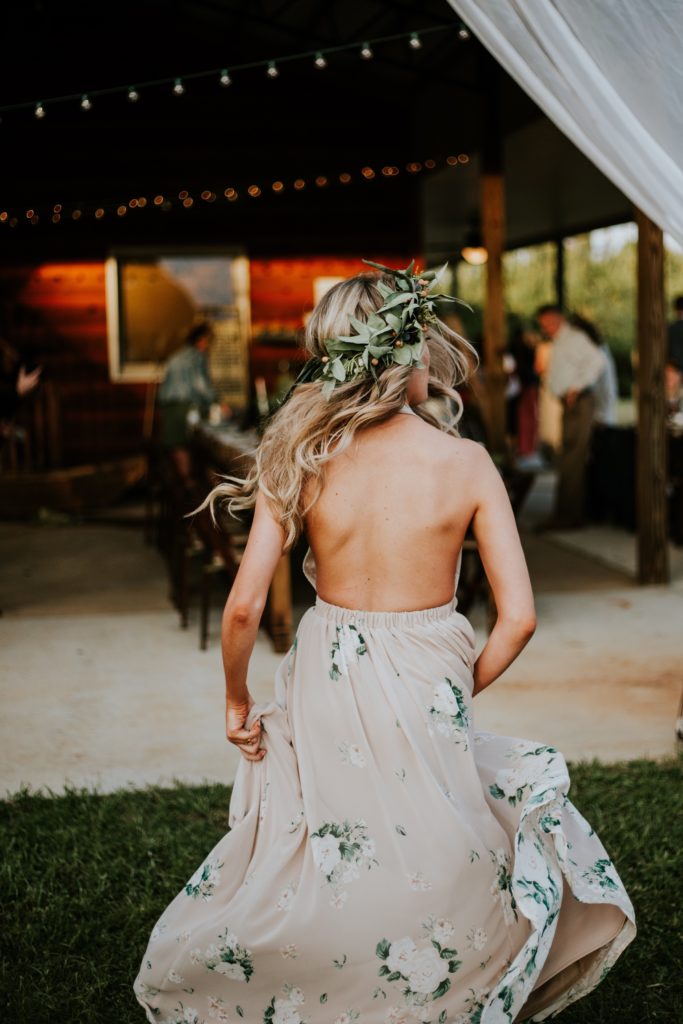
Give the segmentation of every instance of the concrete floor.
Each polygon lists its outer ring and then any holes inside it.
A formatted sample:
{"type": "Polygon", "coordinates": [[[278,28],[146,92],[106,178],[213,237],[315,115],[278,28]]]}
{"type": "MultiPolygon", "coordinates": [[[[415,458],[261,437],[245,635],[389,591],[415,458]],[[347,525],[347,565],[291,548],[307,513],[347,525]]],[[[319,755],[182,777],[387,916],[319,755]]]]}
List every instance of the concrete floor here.
{"type": "MultiPolygon", "coordinates": [[[[98,523],[71,525],[0,524],[0,608],[0,691],[4,711],[0,728],[0,795],[27,786],[60,792],[66,784],[108,791],[151,783],[232,781],[240,754],[224,737],[223,711],[224,689],[218,635],[221,596],[217,591],[209,650],[199,652],[196,613],[184,632],[168,600],[165,568],[157,553],[143,544],[140,528],[132,521],[127,526],[98,523]]],[[[673,584],[639,588],[628,575],[634,552],[634,537],[604,526],[569,535],[522,535],[535,591],[539,623],[536,636],[507,674],[475,700],[476,727],[553,743],[571,760],[596,757],[603,761],[671,755],[675,749],[674,725],[683,683],[683,550],[672,550],[673,584]]],[[[249,688],[257,702],[271,697],[274,671],[282,655],[273,654],[266,634],[260,634],[251,664],[249,688]]],[[[543,478],[528,504],[527,519],[545,503],[543,478]]],[[[483,607],[472,612],[480,648],[485,641],[483,607]]]]}

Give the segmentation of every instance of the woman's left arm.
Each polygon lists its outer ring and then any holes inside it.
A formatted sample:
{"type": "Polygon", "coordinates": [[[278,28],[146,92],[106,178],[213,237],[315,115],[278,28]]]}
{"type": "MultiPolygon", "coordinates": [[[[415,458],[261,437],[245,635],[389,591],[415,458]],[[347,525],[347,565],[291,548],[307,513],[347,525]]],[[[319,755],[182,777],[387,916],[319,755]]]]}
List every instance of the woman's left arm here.
{"type": "Polygon", "coordinates": [[[283,551],[284,532],[280,524],[273,518],[264,495],[259,491],[247,544],[223,612],[221,636],[226,685],[226,734],[229,741],[236,744],[248,760],[260,760],[266,751],[259,748],[261,728],[259,719],[249,731],[243,726],[253,702],[247,687],[247,671],[271,581],[283,551]]]}

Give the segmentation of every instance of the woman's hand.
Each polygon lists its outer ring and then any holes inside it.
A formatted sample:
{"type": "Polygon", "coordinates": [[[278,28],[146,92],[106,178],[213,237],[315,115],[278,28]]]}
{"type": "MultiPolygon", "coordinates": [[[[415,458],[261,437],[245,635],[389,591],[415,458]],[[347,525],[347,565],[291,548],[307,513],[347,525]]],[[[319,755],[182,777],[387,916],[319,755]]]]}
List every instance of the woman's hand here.
{"type": "Polygon", "coordinates": [[[244,725],[254,701],[249,697],[247,701],[242,703],[233,703],[228,700],[226,704],[226,735],[229,742],[236,744],[246,759],[252,761],[261,761],[266,752],[265,748],[260,748],[260,742],[262,729],[260,718],[256,720],[248,731],[244,725]]]}

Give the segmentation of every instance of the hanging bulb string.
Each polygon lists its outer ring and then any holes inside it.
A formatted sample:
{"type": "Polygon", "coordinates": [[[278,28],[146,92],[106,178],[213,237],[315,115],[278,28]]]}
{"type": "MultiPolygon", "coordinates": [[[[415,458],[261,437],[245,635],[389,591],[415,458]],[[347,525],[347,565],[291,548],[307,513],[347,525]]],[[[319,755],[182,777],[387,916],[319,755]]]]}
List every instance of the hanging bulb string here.
{"type": "MultiPolygon", "coordinates": [[[[128,84],[85,90],[74,93],[1,105],[0,112],[4,113],[14,111],[44,109],[49,106],[82,101],[86,95],[90,102],[94,98],[120,94],[132,99],[131,92],[138,98],[143,90],[169,86],[173,90],[189,81],[211,78],[216,78],[220,81],[236,72],[247,71],[261,68],[268,72],[272,68],[277,69],[281,64],[308,60],[317,61],[333,54],[355,51],[362,54],[365,50],[373,57],[372,46],[408,39],[412,50],[419,49],[414,42],[430,34],[452,30],[459,40],[469,39],[469,32],[460,20],[431,26],[425,28],[342,44],[321,47],[303,52],[287,54],[276,58],[253,61],[183,74],[137,82],[133,88],[128,84]]],[[[178,88],[176,95],[183,94],[178,88]]],[[[318,63],[318,67],[325,66],[318,63]]]]}
{"type": "Polygon", "coordinates": [[[71,201],[64,204],[41,204],[14,209],[0,207],[0,226],[16,227],[20,224],[36,225],[50,220],[55,225],[67,219],[78,220],[92,216],[99,221],[108,214],[123,217],[133,210],[153,207],[166,213],[173,208],[191,209],[204,203],[211,204],[222,198],[230,204],[242,199],[248,202],[271,193],[276,196],[289,191],[300,194],[305,190],[320,191],[337,186],[343,188],[354,183],[377,181],[396,178],[405,173],[410,177],[437,169],[452,168],[469,164],[470,154],[464,153],[410,162],[404,165],[404,171],[395,164],[374,167],[366,165],[350,174],[347,170],[337,174],[320,174],[316,177],[296,178],[289,185],[279,178],[270,183],[255,184],[239,183],[222,189],[218,187],[193,190],[194,196],[188,189],[157,194],[151,199],[139,195],[126,201],[110,198],[98,201],[90,200],[71,201]]]}

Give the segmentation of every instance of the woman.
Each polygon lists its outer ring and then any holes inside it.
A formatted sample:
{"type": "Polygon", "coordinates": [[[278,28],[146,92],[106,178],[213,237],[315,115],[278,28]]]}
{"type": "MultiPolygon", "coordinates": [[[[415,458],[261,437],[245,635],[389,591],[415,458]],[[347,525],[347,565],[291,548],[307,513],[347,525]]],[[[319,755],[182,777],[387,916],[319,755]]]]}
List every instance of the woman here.
{"type": "Polygon", "coordinates": [[[549,745],[474,730],[472,698],[498,678],[528,642],[536,625],[528,572],[505,489],[487,452],[420,408],[429,395],[460,402],[453,388],[467,373],[472,349],[435,319],[428,275],[415,276],[411,268],[358,276],[335,286],[319,302],[307,326],[308,364],[264,434],[250,478],[221,484],[209,499],[227,498],[232,509],[254,507],[253,527],[223,618],[223,652],[227,686],[227,736],[242,752],[229,809],[229,831],[157,921],[133,988],[149,1020],[188,1024],[244,1020],[254,1024],[401,1024],[415,1021],[484,1024],[547,1017],[595,987],[636,933],[632,904],[600,840],[567,798],[569,783],[564,757],[549,745]],[[279,558],[303,529],[311,545],[304,566],[318,593],[277,673],[274,701],[254,706],[246,685],[247,668],[270,582],[279,558]],[[463,538],[471,521],[494,594],[499,617],[478,659],[471,624],[456,610],[455,590],[463,538]]]}

